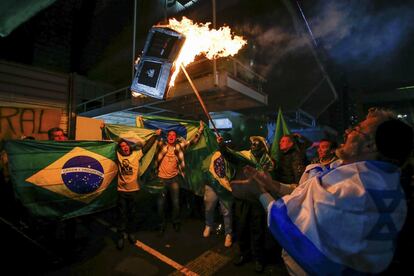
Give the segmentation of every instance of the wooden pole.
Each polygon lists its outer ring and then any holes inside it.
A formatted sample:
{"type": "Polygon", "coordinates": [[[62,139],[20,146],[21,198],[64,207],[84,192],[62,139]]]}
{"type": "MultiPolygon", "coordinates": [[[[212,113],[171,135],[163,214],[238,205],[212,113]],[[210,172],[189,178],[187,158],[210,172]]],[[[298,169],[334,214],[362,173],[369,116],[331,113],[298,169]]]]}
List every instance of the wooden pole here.
{"type": "Polygon", "coordinates": [[[201,105],[204,112],[208,119],[211,123],[213,127],[217,137],[221,136],[220,135],[205,105],[198,91],[187,72],[184,66],[181,64],[180,66],[189,82],[197,98],[201,105]]]}

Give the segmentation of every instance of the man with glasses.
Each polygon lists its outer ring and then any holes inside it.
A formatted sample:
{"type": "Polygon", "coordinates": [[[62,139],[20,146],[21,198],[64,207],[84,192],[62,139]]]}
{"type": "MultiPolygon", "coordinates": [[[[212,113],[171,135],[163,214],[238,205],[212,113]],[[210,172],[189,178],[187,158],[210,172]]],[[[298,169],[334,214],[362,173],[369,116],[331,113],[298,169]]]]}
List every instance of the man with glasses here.
{"type": "Polygon", "coordinates": [[[247,193],[259,198],[268,213],[268,224],[272,233],[284,249],[282,256],[289,272],[296,275],[317,274],[335,274],[380,273],[388,267],[393,257],[397,235],[405,221],[407,209],[404,193],[400,184],[400,168],[412,152],[413,140],[413,132],[412,127],[397,119],[393,112],[381,109],[370,109],[366,119],[357,126],[349,129],[345,133],[345,141],[336,151],[337,156],[342,160],[342,164],[318,176],[313,177],[302,183],[294,190],[288,185],[272,180],[269,175],[249,167],[245,167],[246,180],[232,183],[233,193],[247,193]]]}

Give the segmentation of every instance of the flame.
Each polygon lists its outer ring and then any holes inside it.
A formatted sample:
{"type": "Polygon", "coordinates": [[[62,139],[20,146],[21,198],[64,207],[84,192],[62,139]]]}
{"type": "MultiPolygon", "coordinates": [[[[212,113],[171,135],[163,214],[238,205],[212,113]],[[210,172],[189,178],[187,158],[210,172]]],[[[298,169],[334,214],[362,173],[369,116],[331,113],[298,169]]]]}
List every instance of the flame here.
{"type": "Polygon", "coordinates": [[[186,39],[182,47],[179,55],[175,61],[175,70],[172,75],[169,85],[173,86],[180,69],[181,64],[185,66],[194,61],[195,57],[201,54],[205,55],[208,59],[212,59],[220,57],[234,56],[243,46],[247,44],[246,40],[241,36],[233,35],[230,28],[228,26],[224,26],[218,29],[210,29],[211,22],[204,23],[195,23],[191,20],[185,17],[183,17],[181,21],[174,19],[170,19],[168,27],[176,31],[185,35],[186,39]]]}

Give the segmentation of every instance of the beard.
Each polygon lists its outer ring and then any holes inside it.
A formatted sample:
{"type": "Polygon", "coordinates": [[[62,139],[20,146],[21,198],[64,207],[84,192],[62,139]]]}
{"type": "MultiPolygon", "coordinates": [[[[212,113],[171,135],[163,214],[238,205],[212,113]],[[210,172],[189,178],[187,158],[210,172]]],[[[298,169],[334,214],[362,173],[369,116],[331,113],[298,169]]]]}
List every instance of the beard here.
{"type": "Polygon", "coordinates": [[[354,159],[360,155],[361,155],[362,150],[362,146],[363,145],[354,143],[347,146],[346,145],[341,145],[335,152],[337,157],[345,162],[354,160],[354,159]]]}

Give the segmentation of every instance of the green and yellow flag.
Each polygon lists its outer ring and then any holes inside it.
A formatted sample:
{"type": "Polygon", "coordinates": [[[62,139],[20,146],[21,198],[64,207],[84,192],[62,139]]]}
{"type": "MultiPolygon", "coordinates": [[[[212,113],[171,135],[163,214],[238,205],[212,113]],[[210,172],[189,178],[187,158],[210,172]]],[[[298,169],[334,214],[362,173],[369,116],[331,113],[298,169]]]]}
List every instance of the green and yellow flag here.
{"type": "Polygon", "coordinates": [[[279,107],[278,115],[277,117],[274,136],[271,148],[271,155],[272,159],[276,161],[275,167],[276,166],[277,167],[279,163],[280,158],[280,154],[279,143],[282,136],[291,134],[290,133],[290,132],[285,121],[283,117],[283,114],[281,108],[279,107]]]}
{"type": "MultiPolygon", "coordinates": [[[[121,138],[136,145],[141,147],[145,145],[146,141],[152,137],[156,133],[152,130],[134,127],[133,126],[110,124],[106,124],[103,130],[105,138],[112,140],[117,141],[121,138]]],[[[152,161],[157,148],[157,143],[154,143],[151,148],[140,160],[139,175],[143,175],[150,165],[152,161]]]]}
{"type": "Polygon", "coordinates": [[[208,183],[213,189],[220,199],[228,209],[230,209],[233,201],[232,191],[230,183],[235,174],[235,170],[231,164],[223,157],[220,151],[216,151],[210,156],[204,160],[203,168],[209,168],[209,173],[205,174],[207,179],[208,183]]]}
{"type": "Polygon", "coordinates": [[[12,183],[16,196],[27,209],[34,215],[52,219],[61,220],[92,213],[115,206],[117,198],[117,185],[116,144],[112,142],[98,141],[69,141],[65,142],[43,141],[15,140],[6,142],[5,148],[8,155],[12,183]]]}
{"type": "MultiPolygon", "coordinates": [[[[209,161],[213,153],[219,148],[214,134],[208,127],[204,127],[203,135],[202,136],[197,144],[189,148],[185,153],[185,168],[186,180],[181,186],[192,191],[197,195],[203,195],[204,191],[204,185],[211,180],[205,175],[209,170],[209,161]]],[[[199,127],[199,121],[187,120],[157,116],[139,116],[136,121],[137,127],[150,129],[154,130],[161,129],[164,137],[171,129],[176,132],[178,137],[188,140],[191,140],[196,134],[199,127]]],[[[144,184],[147,188],[156,189],[160,187],[156,182],[154,176],[150,177],[147,176],[144,184]]]]}

